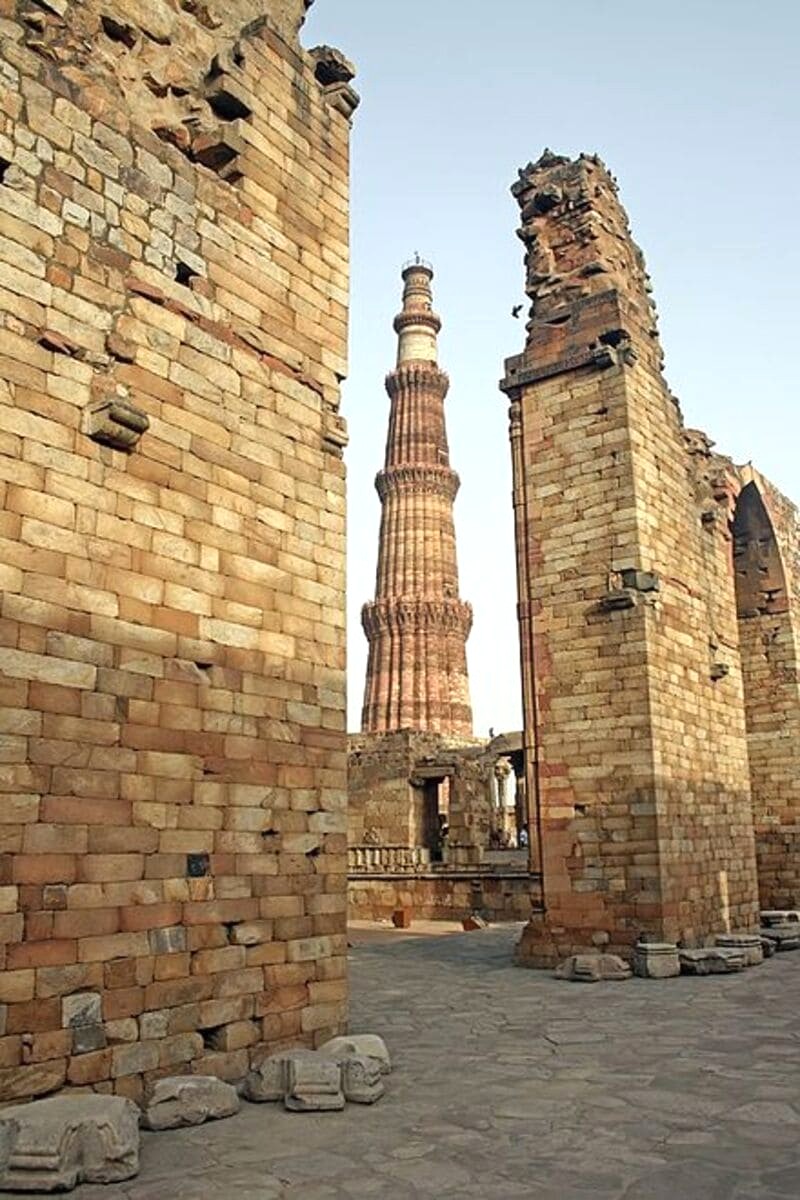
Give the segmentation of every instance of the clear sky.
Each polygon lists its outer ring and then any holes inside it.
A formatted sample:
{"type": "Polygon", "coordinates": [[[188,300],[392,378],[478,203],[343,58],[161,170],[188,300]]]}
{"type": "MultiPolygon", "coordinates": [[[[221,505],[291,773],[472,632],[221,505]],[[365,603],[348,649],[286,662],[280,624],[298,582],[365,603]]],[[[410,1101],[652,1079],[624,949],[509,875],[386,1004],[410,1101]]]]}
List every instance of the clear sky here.
{"type": "Polygon", "coordinates": [[[524,300],[522,246],[515,236],[518,212],[508,190],[519,168],[548,146],[558,153],[598,152],[619,180],[622,197],[653,280],[668,376],[690,426],[704,428],[738,462],[752,461],[795,501],[800,500],[798,385],[800,222],[799,100],[800,4],[792,0],[439,0],[316,0],[303,33],[304,45],[335,44],[356,62],[362,103],[354,118],[352,170],[352,285],[350,374],[343,393],[343,411],[349,422],[349,728],[358,729],[367,651],[359,619],[360,605],[373,595],[380,507],[372,482],[382,460],[389,407],[382,381],[396,354],[392,320],[400,304],[400,266],[417,250],[435,266],[435,306],[443,319],[439,361],[452,378],[447,413],[452,463],[462,477],[456,517],[462,598],[472,601],[475,617],[468,653],[476,733],[520,727],[520,713],[509,451],[505,400],[497,389],[504,358],[523,349],[524,319],[512,320],[511,307],[524,300]]]}

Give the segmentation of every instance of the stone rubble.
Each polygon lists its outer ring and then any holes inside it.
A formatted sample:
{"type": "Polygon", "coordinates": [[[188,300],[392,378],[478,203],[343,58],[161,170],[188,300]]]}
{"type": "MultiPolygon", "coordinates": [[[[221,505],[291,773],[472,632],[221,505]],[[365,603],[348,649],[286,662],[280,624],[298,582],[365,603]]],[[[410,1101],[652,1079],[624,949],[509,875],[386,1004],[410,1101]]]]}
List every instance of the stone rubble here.
{"type": "Polygon", "coordinates": [[[800,948],[800,926],[792,922],[784,925],[775,925],[762,928],[760,932],[762,939],[772,942],[777,952],[794,950],[800,948]]]}
{"type": "Polygon", "coordinates": [[[760,964],[764,958],[760,935],[756,933],[728,933],[716,935],[715,941],[716,947],[731,949],[739,949],[743,953],[746,966],[755,966],[760,964]]]}
{"type": "Polygon", "coordinates": [[[379,1061],[365,1055],[351,1055],[341,1060],[341,1086],[345,1101],[362,1104],[372,1104],[382,1097],[385,1090],[379,1061]]]}
{"type": "Polygon", "coordinates": [[[717,946],[693,949],[680,949],[679,956],[682,973],[696,975],[718,974],[742,971],[748,965],[745,954],[742,950],[734,948],[725,948],[717,946]]]}
{"type": "Polygon", "coordinates": [[[290,1049],[267,1057],[254,1067],[247,1075],[242,1086],[242,1096],[253,1103],[271,1102],[283,1100],[286,1094],[288,1073],[288,1058],[314,1057],[314,1051],[303,1049],[290,1049]]]}
{"type": "Polygon", "coordinates": [[[796,924],[800,925],[800,910],[765,910],[760,913],[761,924],[765,927],[771,927],[792,924],[796,924]]]}
{"type": "Polygon", "coordinates": [[[140,1122],[144,1128],[155,1131],[197,1125],[209,1120],[223,1119],[234,1115],[240,1110],[240,1100],[235,1087],[213,1076],[175,1076],[158,1080],[147,1098],[140,1122]]]}
{"type": "Polygon", "coordinates": [[[384,1041],[380,1036],[371,1034],[356,1034],[335,1037],[326,1042],[317,1052],[322,1055],[340,1061],[348,1057],[357,1056],[367,1057],[378,1062],[382,1074],[389,1074],[392,1069],[391,1057],[384,1041]]]}
{"type": "Polygon", "coordinates": [[[248,1073],[241,1088],[244,1098],[255,1103],[283,1101],[287,1110],[300,1112],[340,1110],[346,1100],[363,1104],[372,1104],[383,1095],[384,1087],[381,1076],[391,1072],[391,1059],[383,1039],[376,1035],[362,1034],[334,1037],[317,1050],[290,1049],[276,1053],[266,1058],[248,1073]]]}
{"type": "Polygon", "coordinates": [[[578,954],[570,956],[557,967],[554,973],[555,978],[575,982],[597,982],[602,980],[619,981],[629,979],[632,973],[629,965],[617,955],[596,953],[598,954],[578,954]]]}
{"type": "Polygon", "coordinates": [[[90,1093],[72,1093],[2,1109],[0,1115],[0,1147],[11,1143],[7,1166],[0,1179],[0,1191],[46,1192],[72,1190],[78,1183],[118,1183],[137,1175],[139,1168],[139,1109],[133,1101],[122,1097],[90,1093]]]}

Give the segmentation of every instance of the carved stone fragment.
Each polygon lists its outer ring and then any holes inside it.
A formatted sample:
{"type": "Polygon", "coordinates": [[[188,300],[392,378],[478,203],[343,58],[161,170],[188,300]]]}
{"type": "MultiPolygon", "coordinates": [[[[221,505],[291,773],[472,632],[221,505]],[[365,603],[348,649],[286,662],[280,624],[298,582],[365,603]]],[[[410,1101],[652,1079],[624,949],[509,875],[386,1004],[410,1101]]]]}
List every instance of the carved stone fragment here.
{"type": "Polygon", "coordinates": [[[716,947],[739,950],[743,955],[747,966],[759,965],[763,960],[763,954],[760,935],[756,933],[727,933],[717,935],[715,939],[716,947]]]}
{"type": "MultiPolygon", "coordinates": [[[[788,925],[793,924],[800,926],[800,911],[796,910],[765,910],[760,913],[760,918],[763,926],[767,927],[788,925]]],[[[800,927],[797,932],[800,934],[800,927]]]]}
{"type": "Polygon", "coordinates": [[[381,1068],[378,1060],[362,1055],[352,1055],[341,1060],[341,1086],[345,1101],[363,1104],[373,1104],[384,1095],[384,1086],[381,1076],[381,1068]]]}
{"type": "Polygon", "coordinates": [[[783,925],[773,925],[760,929],[762,938],[771,941],[779,953],[800,948],[800,926],[793,922],[783,925]]]}
{"type": "Polygon", "coordinates": [[[0,1110],[0,1129],[10,1124],[18,1128],[9,1157],[7,1169],[0,1179],[0,1187],[5,1190],[48,1192],[70,1190],[80,1183],[117,1183],[135,1176],[139,1169],[139,1110],[131,1100],[116,1096],[80,1093],[55,1097],[0,1110]]]}
{"type": "Polygon", "coordinates": [[[335,1111],[344,1108],[345,1100],[341,1085],[342,1070],[340,1064],[314,1054],[308,1055],[292,1054],[286,1058],[286,1090],[284,1101],[287,1110],[300,1112],[335,1111]]]}
{"type": "Polygon", "coordinates": [[[740,949],[717,947],[685,949],[679,950],[679,956],[682,973],[697,975],[717,974],[737,972],[743,970],[747,964],[744,953],[740,949]]]}
{"type": "Polygon", "coordinates": [[[576,982],[597,982],[603,980],[621,981],[631,978],[631,968],[621,957],[611,954],[577,954],[569,957],[557,967],[554,973],[555,978],[576,982]]]}
{"type": "Polygon", "coordinates": [[[240,1107],[240,1100],[234,1087],[214,1076],[194,1076],[170,1077],[158,1080],[148,1096],[142,1119],[143,1126],[151,1130],[163,1130],[197,1125],[209,1120],[222,1119],[236,1114],[240,1107]]]}
{"type": "Polygon", "coordinates": [[[89,436],[96,442],[119,450],[130,451],[134,449],[143,434],[149,427],[149,419],[145,413],[129,401],[121,398],[108,398],[103,400],[92,409],[89,416],[89,436]]]}
{"type": "Polygon", "coordinates": [[[382,1075],[390,1073],[392,1068],[391,1057],[384,1041],[380,1036],[369,1034],[355,1034],[335,1037],[327,1042],[319,1049],[318,1053],[328,1058],[339,1061],[351,1056],[369,1057],[379,1063],[382,1075]]]}
{"type": "Polygon", "coordinates": [[[315,62],[315,75],[322,88],[324,94],[329,103],[349,119],[360,103],[360,96],[349,84],[355,74],[355,68],[342,52],[330,46],[323,45],[313,48],[310,52],[315,62]]]}
{"type": "Polygon", "coordinates": [[[314,1051],[303,1049],[294,1049],[280,1052],[266,1058],[260,1063],[246,1076],[242,1089],[243,1096],[252,1102],[276,1102],[284,1099],[287,1087],[288,1058],[314,1057],[314,1051]]]}

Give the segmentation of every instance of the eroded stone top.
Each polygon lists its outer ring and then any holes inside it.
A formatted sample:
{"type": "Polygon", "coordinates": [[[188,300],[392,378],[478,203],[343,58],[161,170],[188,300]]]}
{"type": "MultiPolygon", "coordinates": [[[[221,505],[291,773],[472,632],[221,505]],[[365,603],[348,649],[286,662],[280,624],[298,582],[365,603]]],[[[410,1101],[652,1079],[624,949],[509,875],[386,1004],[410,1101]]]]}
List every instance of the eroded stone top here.
{"type": "Polygon", "coordinates": [[[235,119],[248,117],[253,110],[251,57],[253,40],[268,29],[296,47],[298,31],[313,0],[43,0],[35,10],[21,1],[17,4],[18,37],[30,50],[59,68],[93,116],[104,120],[115,90],[120,97],[125,120],[150,130],[204,164],[203,147],[194,145],[206,135],[213,136],[222,120],[235,132],[235,119]],[[109,79],[117,85],[108,89],[109,79]]]}
{"type": "Polygon", "coordinates": [[[522,169],[512,191],[520,206],[522,222],[518,234],[526,246],[526,290],[533,303],[530,316],[537,322],[559,319],[579,299],[604,292],[616,290],[633,306],[641,329],[653,338],[657,337],[655,308],[650,297],[650,284],[641,251],[632,239],[627,216],[620,202],[616,182],[598,156],[582,154],[575,160],[545,150],[538,160],[522,169]]]}

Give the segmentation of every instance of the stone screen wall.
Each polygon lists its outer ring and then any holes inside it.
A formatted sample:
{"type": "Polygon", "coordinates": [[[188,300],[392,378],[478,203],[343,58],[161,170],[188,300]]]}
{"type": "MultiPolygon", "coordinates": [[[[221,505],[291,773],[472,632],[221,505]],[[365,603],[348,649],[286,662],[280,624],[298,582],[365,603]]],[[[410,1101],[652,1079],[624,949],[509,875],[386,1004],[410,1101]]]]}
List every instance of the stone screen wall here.
{"type": "Polygon", "coordinates": [[[149,1078],[178,1069],[240,1078],[253,1058],[286,1041],[312,1044],[342,1029],[345,1018],[346,762],[344,671],[344,427],[336,412],[345,363],[348,272],[348,132],[355,102],[347,60],[327,48],[305,54],[297,43],[303,0],[230,0],[225,6],[174,0],[5,0],[0,5],[0,588],[0,749],[0,1100],[43,1094],[68,1082],[138,1097],[149,1078]]]}

